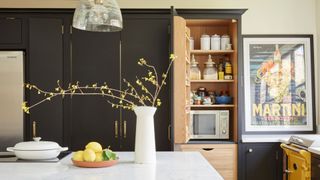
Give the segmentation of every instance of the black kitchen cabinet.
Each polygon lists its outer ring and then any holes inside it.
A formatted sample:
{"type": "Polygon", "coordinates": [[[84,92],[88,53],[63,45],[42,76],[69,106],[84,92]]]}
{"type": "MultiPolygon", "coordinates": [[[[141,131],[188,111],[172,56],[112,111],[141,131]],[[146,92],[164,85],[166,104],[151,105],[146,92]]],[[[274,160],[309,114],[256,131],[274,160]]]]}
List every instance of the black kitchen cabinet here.
{"type": "Polygon", "coordinates": [[[314,180],[319,180],[320,178],[320,155],[312,154],[311,163],[311,179],[314,180]]]}
{"type": "Polygon", "coordinates": [[[26,19],[20,16],[15,15],[17,14],[7,13],[9,14],[1,14],[0,17],[0,32],[1,36],[0,41],[0,48],[3,49],[15,49],[19,48],[20,49],[25,47],[25,43],[26,39],[25,40],[26,28],[26,19]]]}
{"type": "Polygon", "coordinates": [[[238,171],[239,175],[238,179],[241,180],[282,180],[282,157],[283,153],[279,143],[244,143],[239,145],[239,167],[238,171]]]}
{"type": "MultiPolygon", "coordinates": [[[[105,82],[110,87],[119,89],[120,85],[120,33],[104,33],[90,32],[74,29],[73,28],[71,41],[72,43],[72,62],[71,77],[73,83],[80,82],[80,85],[91,85],[95,83],[102,86],[105,82]]],[[[99,142],[105,146],[109,146],[114,150],[120,150],[119,146],[120,128],[119,120],[120,116],[120,111],[111,107],[111,105],[107,102],[110,98],[98,96],[73,96],[71,102],[71,115],[70,119],[71,127],[69,134],[71,150],[83,149],[86,144],[91,141],[95,141],[99,142]]]]}
{"type": "MultiPolygon", "coordinates": [[[[143,14],[128,15],[124,14],[124,27],[121,33],[121,77],[126,79],[131,82],[135,83],[137,77],[147,76],[148,70],[152,71],[153,70],[148,68],[139,66],[137,63],[140,58],[146,59],[148,63],[155,66],[161,78],[161,74],[166,71],[169,63],[169,51],[170,35],[168,32],[170,22],[169,15],[151,15],[147,16],[143,14]]],[[[170,90],[168,87],[164,86],[159,96],[162,101],[161,107],[157,109],[154,119],[155,128],[156,148],[159,151],[170,150],[170,142],[168,138],[168,127],[170,123],[170,90]]],[[[134,112],[125,110],[122,110],[121,124],[125,127],[123,134],[126,136],[122,138],[121,143],[122,149],[128,151],[134,150],[136,119],[134,112]]],[[[154,86],[146,82],[143,84],[145,84],[152,93],[154,92],[154,86]]],[[[122,89],[128,88],[123,82],[122,89]]],[[[141,92],[140,87],[137,91],[141,92]]]]}
{"type": "MultiPolygon", "coordinates": [[[[46,91],[50,91],[56,87],[57,87],[57,79],[62,83],[64,82],[63,76],[64,46],[64,39],[62,29],[64,22],[64,18],[54,17],[33,17],[29,18],[29,48],[27,49],[26,72],[26,81],[37,86],[46,91]]],[[[57,97],[52,99],[50,102],[46,102],[32,109],[31,108],[31,113],[28,117],[26,123],[30,125],[32,121],[36,121],[36,135],[42,137],[42,139],[55,141],[61,144],[63,143],[63,102],[61,98],[57,97]]],[[[26,100],[31,104],[35,104],[45,98],[42,94],[39,95],[37,91],[32,90],[26,100]]]]}

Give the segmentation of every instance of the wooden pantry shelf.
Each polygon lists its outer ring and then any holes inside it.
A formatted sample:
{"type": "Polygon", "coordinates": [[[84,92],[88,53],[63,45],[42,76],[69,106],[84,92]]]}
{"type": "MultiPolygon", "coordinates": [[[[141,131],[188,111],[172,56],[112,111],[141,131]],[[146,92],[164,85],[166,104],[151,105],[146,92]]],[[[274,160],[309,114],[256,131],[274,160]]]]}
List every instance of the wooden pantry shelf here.
{"type": "Polygon", "coordinates": [[[202,55],[207,54],[230,54],[234,53],[234,50],[190,50],[190,53],[193,54],[199,55],[204,54],[202,55]]]}
{"type": "Polygon", "coordinates": [[[190,105],[191,108],[205,108],[218,107],[222,108],[235,107],[235,105],[233,104],[215,104],[213,105],[190,105]]]}
{"type": "Polygon", "coordinates": [[[230,83],[234,82],[234,80],[190,80],[191,83],[230,83]]]}

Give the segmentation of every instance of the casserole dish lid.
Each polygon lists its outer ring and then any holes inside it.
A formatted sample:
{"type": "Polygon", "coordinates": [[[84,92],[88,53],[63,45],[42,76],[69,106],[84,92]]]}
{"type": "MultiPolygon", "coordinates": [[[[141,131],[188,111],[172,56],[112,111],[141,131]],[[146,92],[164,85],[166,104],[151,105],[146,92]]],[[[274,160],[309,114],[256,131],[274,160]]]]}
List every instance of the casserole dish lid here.
{"type": "Polygon", "coordinates": [[[35,136],[34,141],[21,142],[16,144],[13,149],[15,150],[26,151],[41,151],[46,150],[59,149],[61,148],[58,143],[51,141],[40,141],[41,138],[40,137],[36,137],[35,136]]]}

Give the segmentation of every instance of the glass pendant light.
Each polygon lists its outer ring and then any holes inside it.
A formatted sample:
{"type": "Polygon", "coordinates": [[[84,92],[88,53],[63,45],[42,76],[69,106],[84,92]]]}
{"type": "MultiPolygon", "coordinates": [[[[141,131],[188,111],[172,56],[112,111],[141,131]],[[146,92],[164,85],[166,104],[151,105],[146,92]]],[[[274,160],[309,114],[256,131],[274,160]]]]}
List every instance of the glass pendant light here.
{"type": "Polygon", "coordinates": [[[73,27],[81,30],[99,32],[112,32],[121,31],[123,26],[122,17],[121,12],[116,0],[80,0],[80,5],[76,8],[73,19],[73,27]]]}

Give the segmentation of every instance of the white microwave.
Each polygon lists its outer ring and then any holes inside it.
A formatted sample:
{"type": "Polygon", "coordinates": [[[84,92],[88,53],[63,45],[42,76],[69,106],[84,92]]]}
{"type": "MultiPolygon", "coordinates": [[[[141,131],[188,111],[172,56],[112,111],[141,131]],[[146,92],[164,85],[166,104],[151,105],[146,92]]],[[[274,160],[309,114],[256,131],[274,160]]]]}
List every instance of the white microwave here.
{"type": "Polygon", "coordinates": [[[194,111],[190,111],[190,139],[229,139],[229,110],[192,110],[194,111]]]}

